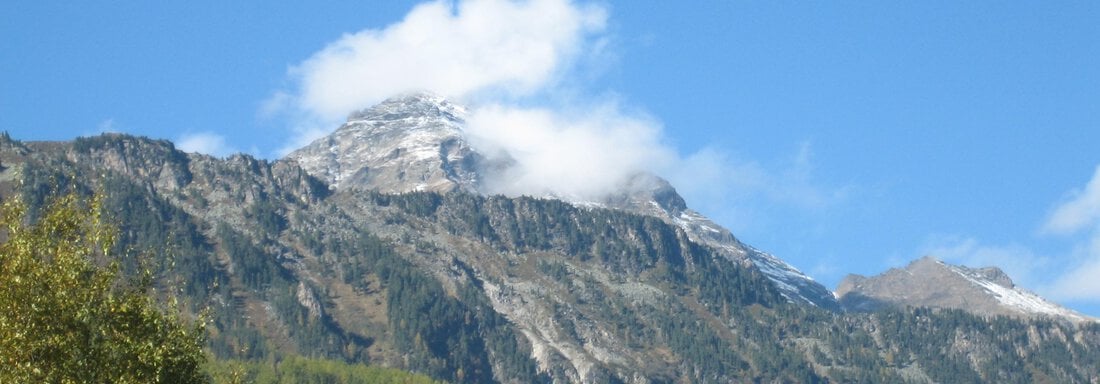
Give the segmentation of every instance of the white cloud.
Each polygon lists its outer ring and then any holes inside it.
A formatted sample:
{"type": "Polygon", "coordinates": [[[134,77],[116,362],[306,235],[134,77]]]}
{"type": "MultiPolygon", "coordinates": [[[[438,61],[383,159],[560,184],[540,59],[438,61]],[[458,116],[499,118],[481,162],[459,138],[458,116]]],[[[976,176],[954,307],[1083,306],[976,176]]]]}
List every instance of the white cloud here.
{"type": "Polygon", "coordinates": [[[485,180],[487,192],[511,195],[554,195],[591,201],[622,188],[624,180],[639,172],[648,171],[666,177],[693,206],[706,212],[728,211],[735,204],[749,202],[789,206],[804,210],[822,208],[845,199],[846,189],[820,186],[813,179],[812,154],[808,143],[801,144],[790,165],[769,170],[757,163],[738,161],[711,147],[684,156],[666,142],[661,124],[646,114],[624,108],[617,101],[603,101],[581,107],[551,108],[525,108],[501,104],[486,105],[473,110],[466,128],[474,146],[491,157],[506,152],[514,163],[507,172],[494,179],[485,180]]]}
{"type": "Polygon", "coordinates": [[[624,113],[616,103],[608,102],[577,113],[570,113],[545,109],[512,107],[499,104],[484,106],[474,111],[468,120],[467,130],[475,146],[491,156],[498,153],[507,153],[515,162],[502,177],[486,181],[489,193],[541,195],[551,194],[592,200],[611,192],[633,174],[670,164],[676,160],[675,152],[663,144],[660,125],[651,119],[624,113]]]}
{"type": "MultiPolygon", "coordinates": [[[[291,105],[298,120],[313,120],[334,125],[352,111],[370,106],[388,97],[411,91],[428,91],[452,98],[463,98],[483,95],[526,96],[536,93],[556,83],[587,48],[600,49],[599,40],[593,36],[604,29],[606,11],[599,6],[581,6],[566,0],[469,0],[460,2],[436,1],[418,5],[401,21],[381,29],[368,29],[345,35],[289,71],[298,87],[294,91],[276,93],[264,107],[266,113],[283,106],[291,105]]],[[[314,132],[312,128],[296,130],[296,142],[314,132]]]]}
{"type": "Polygon", "coordinates": [[[181,150],[186,152],[206,154],[221,157],[237,152],[236,150],[227,144],[224,137],[218,134],[207,132],[200,132],[198,133],[189,133],[183,135],[176,140],[176,146],[181,150]]]}
{"type": "Polygon", "coordinates": [[[1100,299],[1100,241],[1094,237],[1087,255],[1076,265],[1058,278],[1046,288],[1051,292],[1053,297],[1064,300],[1099,303],[1100,299]]]}
{"type": "Polygon", "coordinates": [[[1070,234],[1089,227],[1094,227],[1100,219],[1100,166],[1098,166],[1084,190],[1075,190],[1070,193],[1070,198],[1063,202],[1055,208],[1043,227],[1043,232],[1059,234],[1070,234]]]}
{"type": "Polygon", "coordinates": [[[1055,207],[1041,229],[1043,233],[1069,236],[1085,232],[1085,236],[1072,236],[1078,243],[1073,253],[1068,258],[1072,266],[1048,286],[1053,295],[1062,299],[1086,302],[1100,302],[1100,166],[1098,166],[1084,188],[1071,191],[1067,199],[1055,207]]]}
{"type": "Polygon", "coordinates": [[[616,62],[604,31],[608,13],[600,6],[578,4],[568,0],[472,0],[453,2],[437,1],[418,5],[399,22],[379,29],[368,29],[343,36],[290,70],[294,88],[274,93],[260,108],[260,116],[282,115],[291,121],[292,136],[279,151],[280,156],[311,142],[335,128],[348,113],[408,91],[427,91],[471,104],[467,129],[476,147],[485,153],[508,152],[515,162],[504,176],[485,181],[490,192],[514,195],[554,195],[593,200],[636,172],[649,171],[668,177],[694,205],[699,201],[707,212],[720,212],[743,197],[794,206],[817,208],[836,200],[837,193],[813,183],[810,146],[803,145],[790,166],[766,168],[753,162],[736,162],[715,149],[707,149],[685,156],[664,141],[661,124],[644,113],[624,106],[614,95],[592,96],[586,85],[603,64],[616,62]]]}

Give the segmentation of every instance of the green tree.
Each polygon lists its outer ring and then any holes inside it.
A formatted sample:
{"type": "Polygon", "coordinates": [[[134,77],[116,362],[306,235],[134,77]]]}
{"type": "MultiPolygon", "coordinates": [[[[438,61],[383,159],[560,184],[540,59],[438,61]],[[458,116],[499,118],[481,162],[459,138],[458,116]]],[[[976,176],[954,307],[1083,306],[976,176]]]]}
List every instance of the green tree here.
{"type": "Polygon", "coordinates": [[[151,272],[143,272],[138,279],[121,279],[116,264],[109,262],[109,252],[117,236],[117,229],[103,218],[100,198],[82,200],[75,192],[56,198],[44,208],[33,222],[28,218],[26,204],[11,199],[0,207],[0,288],[0,382],[97,383],[196,383],[210,381],[202,368],[206,358],[203,350],[204,330],[200,321],[187,325],[174,310],[165,311],[153,297],[151,272]]]}

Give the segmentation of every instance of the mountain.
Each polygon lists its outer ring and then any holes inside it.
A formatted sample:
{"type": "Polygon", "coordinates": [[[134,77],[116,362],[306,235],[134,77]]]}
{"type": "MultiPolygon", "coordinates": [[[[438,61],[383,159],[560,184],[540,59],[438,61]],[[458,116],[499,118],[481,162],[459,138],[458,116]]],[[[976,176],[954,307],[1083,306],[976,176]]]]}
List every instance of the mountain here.
{"type": "MultiPolygon", "coordinates": [[[[1100,325],[1034,318],[986,317],[954,309],[888,307],[872,313],[834,311],[795,300],[756,263],[709,244],[703,234],[728,242],[733,237],[690,212],[671,186],[647,174],[630,181],[643,185],[597,202],[567,202],[552,198],[489,196],[467,190],[477,179],[452,175],[480,175],[479,159],[437,174],[443,156],[402,163],[416,170],[402,175],[398,165],[374,173],[351,169],[334,188],[335,176],[308,170],[295,158],[270,161],[241,155],[219,158],[181,152],[171,142],[111,133],[64,142],[22,142],[0,134],[0,199],[24,198],[31,218],[57,193],[100,194],[105,215],[120,228],[118,246],[108,253],[124,274],[150,270],[158,293],[177,297],[184,310],[207,314],[210,355],[265,366],[302,357],[399,368],[455,383],[559,383],[898,382],[1095,383],[1100,367],[1100,325]],[[386,191],[343,182],[381,183],[404,186],[386,191]],[[418,185],[447,185],[454,187],[416,191],[418,185]]],[[[347,149],[328,152],[333,159],[346,159],[357,146],[335,141],[347,149]]],[[[477,152],[460,150],[445,158],[461,160],[477,152]]]]}
{"type": "Polygon", "coordinates": [[[839,285],[836,292],[844,309],[856,311],[867,311],[879,309],[885,306],[905,306],[961,309],[985,316],[1045,317],[1077,322],[1096,320],[1050,302],[1031,292],[1015,285],[1006,273],[995,267],[988,267],[975,269],[951,264],[927,256],[912,262],[903,269],[895,268],[870,278],[857,275],[848,275],[839,285]]]}
{"type": "MultiPolygon", "coordinates": [[[[327,182],[334,188],[355,188],[375,190],[387,193],[400,193],[426,190],[443,192],[457,190],[484,194],[479,181],[502,176],[509,166],[508,154],[494,154],[507,160],[491,160],[474,149],[464,135],[466,109],[439,96],[423,93],[414,93],[388,99],[377,105],[355,113],[335,132],[287,155],[309,173],[327,182]]],[[[597,200],[579,200],[564,196],[548,196],[584,207],[611,208],[655,217],[683,229],[693,241],[709,246],[727,258],[753,266],[775,283],[783,296],[792,301],[832,309],[840,308],[831,291],[779,258],[740,243],[729,231],[689,207],[668,181],[650,173],[640,172],[628,178],[614,193],[597,200]]]]}
{"type": "Polygon", "coordinates": [[[470,192],[478,190],[478,167],[482,165],[481,158],[466,141],[461,132],[466,113],[464,108],[437,96],[426,94],[412,94],[389,99],[371,108],[352,114],[345,123],[333,133],[289,154],[286,158],[296,160],[301,167],[334,188],[350,186],[376,190],[387,193],[397,193],[415,191],[432,191],[443,192],[461,189],[470,192]]]}

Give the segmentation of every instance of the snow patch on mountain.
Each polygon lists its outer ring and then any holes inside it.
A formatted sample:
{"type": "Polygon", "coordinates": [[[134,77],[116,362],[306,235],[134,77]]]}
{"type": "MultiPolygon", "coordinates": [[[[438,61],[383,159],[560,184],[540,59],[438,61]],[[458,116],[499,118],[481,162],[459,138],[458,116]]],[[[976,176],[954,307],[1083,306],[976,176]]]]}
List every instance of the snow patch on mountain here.
{"type": "Polygon", "coordinates": [[[984,289],[1002,304],[1009,307],[1016,308],[1022,312],[1063,318],[1076,322],[1089,321],[1095,321],[1096,319],[1089,318],[1066,308],[1048,301],[1029,291],[1013,285],[1007,286],[989,280],[969,268],[947,264],[941,261],[936,261],[976,285],[984,289]]]}
{"type": "Polygon", "coordinates": [[[839,305],[833,293],[810,277],[791,265],[771,254],[758,250],[739,241],[727,230],[696,211],[686,209],[677,213],[670,221],[683,229],[693,240],[709,246],[731,259],[748,261],[777,286],[782,296],[793,302],[817,306],[829,309],[838,309],[839,305]]]}
{"type": "Polygon", "coordinates": [[[836,293],[843,308],[852,311],[872,311],[885,306],[916,306],[960,309],[984,316],[1005,315],[1019,317],[1043,317],[1061,319],[1076,323],[1098,320],[1083,315],[1049,301],[1029,291],[1015,285],[1003,271],[995,267],[973,268],[949,264],[931,257],[925,257],[912,262],[904,268],[893,268],[877,276],[869,277],[850,275],[838,285],[836,293]]]}

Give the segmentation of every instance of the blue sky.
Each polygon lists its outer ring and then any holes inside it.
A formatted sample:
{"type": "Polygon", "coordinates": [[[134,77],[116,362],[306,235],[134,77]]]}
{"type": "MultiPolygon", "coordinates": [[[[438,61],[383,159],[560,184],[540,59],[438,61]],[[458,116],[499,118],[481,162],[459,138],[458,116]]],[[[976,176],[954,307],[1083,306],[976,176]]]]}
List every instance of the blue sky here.
{"type": "Polygon", "coordinates": [[[335,74],[330,47],[342,44],[361,50],[367,70],[386,63],[375,50],[397,51],[394,57],[446,62],[397,37],[399,29],[433,36],[435,19],[471,34],[470,41],[441,40],[435,48],[453,56],[475,51],[480,59],[453,66],[464,79],[484,72],[496,74],[472,85],[391,75],[384,86],[367,74],[346,73],[353,102],[367,103],[406,85],[435,90],[477,106],[491,106],[532,124],[560,122],[582,132],[607,133],[599,125],[623,125],[638,138],[630,143],[580,142],[623,150],[627,155],[608,158],[608,169],[628,168],[655,157],[653,169],[672,179],[693,207],[714,218],[748,243],[782,257],[831,288],[847,273],[874,274],[927,254],[970,266],[999,265],[1022,285],[1093,316],[1100,313],[1100,257],[1100,55],[1100,2],[699,2],[638,1],[566,3],[538,0],[545,10],[523,13],[528,5],[482,1],[484,29],[471,30],[461,20],[474,19],[471,2],[420,7],[422,18],[408,16],[419,2],[200,2],[77,4],[43,1],[8,4],[0,19],[0,129],[21,140],[67,140],[108,130],[188,142],[184,147],[222,154],[239,150],[270,159],[339,123],[331,117],[347,107],[309,96],[315,78],[335,74]],[[522,34],[523,47],[546,43],[552,53],[548,60],[534,52],[510,55],[492,45],[522,34]]]}

